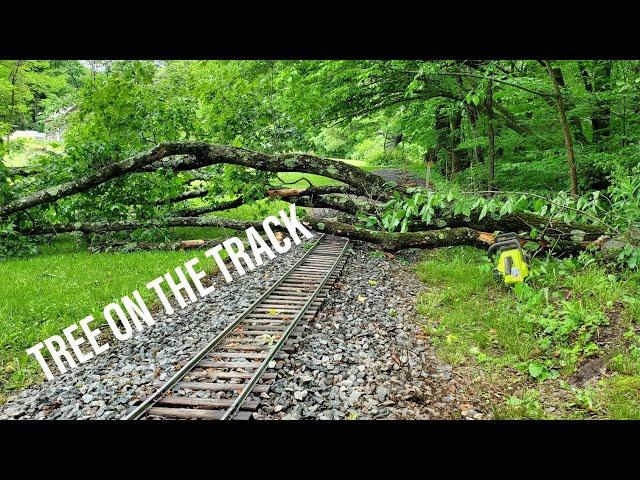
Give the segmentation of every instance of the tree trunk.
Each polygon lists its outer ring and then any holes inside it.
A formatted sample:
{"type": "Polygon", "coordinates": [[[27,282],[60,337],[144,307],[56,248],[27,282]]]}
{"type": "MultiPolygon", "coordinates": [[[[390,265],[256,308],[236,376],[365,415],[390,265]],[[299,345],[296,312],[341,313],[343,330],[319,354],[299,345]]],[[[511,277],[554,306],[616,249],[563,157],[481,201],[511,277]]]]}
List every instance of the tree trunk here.
{"type": "Polygon", "coordinates": [[[235,230],[244,230],[252,226],[258,226],[257,222],[242,221],[218,217],[175,217],[164,219],[143,221],[129,220],[109,222],[79,222],[68,224],[63,224],[39,226],[19,230],[21,234],[29,235],[44,235],[66,233],[74,232],[78,231],[86,234],[91,233],[101,233],[106,232],[129,231],[141,228],[148,228],[153,227],[160,228],[183,227],[223,227],[235,230]]]}
{"type": "MultiPolygon", "coordinates": [[[[491,234],[484,234],[465,227],[422,232],[392,233],[356,228],[354,225],[321,219],[303,219],[303,223],[318,232],[331,234],[356,240],[360,240],[375,244],[388,251],[395,251],[407,248],[430,248],[457,245],[471,245],[481,247],[485,247],[491,243],[493,238],[491,234]]],[[[85,222],[81,224],[69,224],[28,229],[22,232],[28,235],[37,235],[79,231],[85,233],[97,233],[134,230],[151,226],[160,227],[222,227],[240,231],[253,227],[262,231],[262,222],[241,221],[224,218],[207,217],[203,218],[185,217],[176,217],[161,221],[143,222],[130,221],[110,222],[85,222]]]]}
{"type": "MultiPolygon", "coordinates": [[[[485,248],[495,241],[494,234],[465,226],[404,233],[379,231],[361,228],[353,224],[330,220],[305,218],[301,221],[315,231],[376,244],[386,251],[394,251],[410,248],[430,248],[460,245],[469,245],[481,248],[485,248]]],[[[254,227],[258,230],[262,229],[262,222],[243,221],[214,217],[177,217],[161,220],[142,222],[136,221],[90,222],[45,226],[19,230],[24,235],[40,235],[64,233],[79,231],[85,233],[97,233],[132,230],[153,227],[161,228],[180,227],[221,227],[239,231],[254,227]]],[[[555,242],[538,241],[541,248],[552,249],[556,253],[574,253],[595,244],[583,236],[577,238],[569,238],[555,242]]]]}
{"type": "Polygon", "coordinates": [[[516,117],[499,102],[494,99],[492,102],[494,110],[494,114],[496,112],[501,115],[505,125],[509,128],[522,136],[532,135],[533,133],[530,128],[526,125],[519,123],[516,117]]]}
{"type": "Polygon", "coordinates": [[[271,172],[292,172],[311,173],[331,178],[349,184],[355,193],[367,196],[386,196],[389,190],[385,180],[379,176],[342,162],[300,153],[272,155],[234,147],[213,145],[201,142],[170,142],[161,144],[149,151],[103,167],[93,173],[72,181],[41,190],[0,207],[0,217],[40,205],[51,203],[61,198],[86,191],[121,176],[138,172],[153,172],[160,168],[171,169],[175,171],[188,171],[211,165],[224,163],[243,166],[271,172]]]}
{"type": "Polygon", "coordinates": [[[573,195],[577,195],[577,176],[573,142],[566,114],[565,106],[562,97],[558,79],[558,75],[561,75],[561,71],[559,68],[553,69],[549,61],[545,61],[546,68],[551,79],[554,91],[554,98],[558,111],[559,118],[562,128],[567,155],[567,160],[569,168],[569,175],[571,192],[573,195]]]}
{"type": "Polygon", "coordinates": [[[487,190],[491,193],[494,189],[495,169],[495,138],[493,124],[493,91],[492,80],[488,80],[487,84],[486,97],[487,127],[489,163],[488,164],[488,186],[487,190]]]}
{"type": "Polygon", "coordinates": [[[319,219],[302,221],[315,231],[367,242],[380,246],[383,250],[392,252],[409,248],[431,248],[460,245],[469,245],[481,248],[485,248],[493,242],[493,235],[476,231],[466,227],[417,232],[393,233],[358,228],[351,224],[319,219]]]}
{"type": "MultiPolygon", "coordinates": [[[[478,137],[477,133],[478,111],[477,107],[471,105],[465,102],[465,106],[469,120],[470,126],[475,139],[478,137]]],[[[483,146],[477,145],[474,148],[474,158],[477,163],[484,163],[484,155],[482,147],[483,146]]]]}
{"type": "Polygon", "coordinates": [[[611,82],[612,60],[594,60],[592,63],[592,71],[590,75],[589,70],[584,62],[578,62],[578,66],[581,74],[586,91],[590,93],[593,97],[595,106],[592,113],[591,120],[593,135],[592,142],[601,150],[606,148],[605,142],[607,141],[610,135],[610,121],[611,113],[609,101],[606,97],[611,88],[611,82]]]}
{"type": "Polygon", "coordinates": [[[594,143],[602,150],[606,150],[606,142],[609,138],[611,133],[610,128],[611,112],[609,100],[606,98],[611,88],[611,82],[612,60],[595,60],[594,79],[593,85],[595,93],[599,96],[596,99],[596,109],[592,117],[593,137],[594,143]]]}
{"type": "Polygon", "coordinates": [[[98,252],[106,252],[116,250],[125,250],[126,252],[137,251],[155,251],[159,250],[166,251],[172,251],[194,249],[208,249],[222,242],[226,239],[224,237],[216,239],[196,240],[189,240],[169,242],[136,242],[133,246],[131,241],[120,241],[101,244],[92,244],[88,249],[91,253],[98,252]]]}
{"type": "Polygon", "coordinates": [[[19,70],[22,63],[19,59],[15,64],[14,69],[10,75],[11,89],[11,104],[10,106],[9,129],[7,133],[7,141],[6,139],[7,146],[7,150],[9,149],[10,135],[16,125],[15,119],[16,105],[16,87],[19,70]]]}
{"type": "Polygon", "coordinates": [[[438,218],[440,227],[433,225],[428,226],[420,222],[416,222],[410,227],[415,230],[431,230],[444,227],[467,227],[477,230],[492,232],[498,231],[507,232],[529,232],[534,228],[549,238],[555,241],[564,238],[571,238],[574,242],[594,241],[607,233],[603,227],[579,223],[567,223],[528,213],[515,213],[495,217],[490,214],[480,219],[478,212],[472,212],[470,216],[448,214],[436,211],[434,216],[438,218]]]}
{"type": "Polygon", "coordinates": [[[466,163],[462,152],[457,152],[456,150],[461,141],[461,133],[462,113],[460,110],[456,110],[450,123],[450,130],[448,142],[448,148],[450,152],[452,167],[452,174],[459,172],[468,166],[466,163]]]}

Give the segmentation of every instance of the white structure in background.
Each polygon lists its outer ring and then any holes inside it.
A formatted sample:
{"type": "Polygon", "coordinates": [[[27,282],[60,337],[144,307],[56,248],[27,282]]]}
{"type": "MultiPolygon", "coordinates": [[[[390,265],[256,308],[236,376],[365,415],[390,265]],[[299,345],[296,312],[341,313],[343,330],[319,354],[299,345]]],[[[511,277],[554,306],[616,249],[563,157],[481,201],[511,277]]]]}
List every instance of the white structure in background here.
{"type": "Polygon", "coordinates": [[[76,110],[76,106],[72,105],[61,109],[55,112],[44,120],[45,125],[46,139],[57,141],[61,141],[65,130],[66,130],[66,124],[65,119],[68,114],[76,110]]]}
{"type": "Polygon", "coordinates": [[[61,109],[55,112],[45,119],[45,133],[32,130],[17,130],[11,133],[8,138],[11,141],[18,139],[48,140],[61,141],[66,127],[65,119],[67,115],[75,110],[77,106],[73,105],[61,109]]]}
{"type": "Polygon", "coordinates": [[[14,140],[24,138],[34,139],[38,140],[42,140],[46,139],[46,134],[44,133],[33,130],[17,130],[9,135],[9,140],[14,140]]]}

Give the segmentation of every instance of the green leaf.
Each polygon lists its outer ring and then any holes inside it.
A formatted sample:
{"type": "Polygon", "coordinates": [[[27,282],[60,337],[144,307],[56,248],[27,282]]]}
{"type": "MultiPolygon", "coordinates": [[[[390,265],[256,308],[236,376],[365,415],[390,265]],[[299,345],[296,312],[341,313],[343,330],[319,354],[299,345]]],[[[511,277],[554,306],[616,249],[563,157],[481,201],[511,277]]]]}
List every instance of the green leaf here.
{"type": "Polygon", "coordinates": [[[537,378],[541,376],[544,371],[544,367],[540,364],[536,362],[531,362],[533,363],[530,363],[528,368],[529,372],[532,377],[537,378]]]}
{"type": "Polygon", "coordinates": [[[488,204],[485,204],[483,207],[479,216],[479,220],[481,220],[486,216],[488,209],[488,204]]]}
{"type": "Polygon", "coordinates": [[[531,251],[537,251],[540,247],[536,242],[528,241],[524,244],[524,249],[531,251]]]}

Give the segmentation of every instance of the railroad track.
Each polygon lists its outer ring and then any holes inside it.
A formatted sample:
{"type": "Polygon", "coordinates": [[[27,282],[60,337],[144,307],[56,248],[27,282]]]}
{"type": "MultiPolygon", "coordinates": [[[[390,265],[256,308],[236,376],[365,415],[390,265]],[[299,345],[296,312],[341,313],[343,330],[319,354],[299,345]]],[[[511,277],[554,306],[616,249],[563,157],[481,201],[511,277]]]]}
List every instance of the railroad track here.
{"type": "Polygon", "coordinates": [[[315,316],[344,263],[348,240],[323,234],[293,266],[287,271],[258,299],[218,335],[196,354],[160,388],[126,416],[125,420],[164,418],[177,419],[203,419],[208,420],[249,419],[259,404],[259,395],[269,391],[269,382],[275,379],[276,373],[267,371],[281,351],[293,351],[303,331],[304,323],[315,316]],[[197,391],[209,391],[209,398],[201,398],[196,395],[197,391]]]}

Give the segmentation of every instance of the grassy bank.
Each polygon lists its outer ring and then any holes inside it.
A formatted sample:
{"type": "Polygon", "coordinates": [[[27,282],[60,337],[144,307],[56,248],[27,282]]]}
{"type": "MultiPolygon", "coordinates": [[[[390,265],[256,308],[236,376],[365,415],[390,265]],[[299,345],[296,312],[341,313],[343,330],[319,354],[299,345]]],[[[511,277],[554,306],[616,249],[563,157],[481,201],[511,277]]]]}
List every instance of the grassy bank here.
{"type": "Polygon", "coordinates": [[[483,252],[477,249],[456,247],[430,251],[417,267],[417,274],[430,288],[418,298],[418,308],[425,331],[431,336],[440,355],[448,362],[470,370],[482,370],[482,377],[488,380],[487,389],[498,392],[490,403],[496,418],[640,418],[640,281],[637,275],[620,277],[587,260],[534,260],[532,277],[525,284],[509,289],[494,281],[489,264],[483,252]],[[598,373],[604,366],[607,372],[602,378],[598,373]]]}
{"type": "Polygon", "coordinates": [[[7,260],[0,263],[0,277],[7,279],[4,283],[0,314],[0,397],[14,389],[24,387],[43,378],[36,362],[25,354],[25,350],[53,334],[59,334],[63,328],[91,314],[97,319],[102,318],[101,308],[138,288],[144,299],[149,301],[154,293],[145,288],[145,284],[197,255],[206,271],[210,273],[215,265],[213,260],[204,257],[203,251],[149,251],[125,253],[89,253],[73,247],[70,243],[64,242],[59,245],[53,244],[46,253],[29,258],[7,260]]]}

